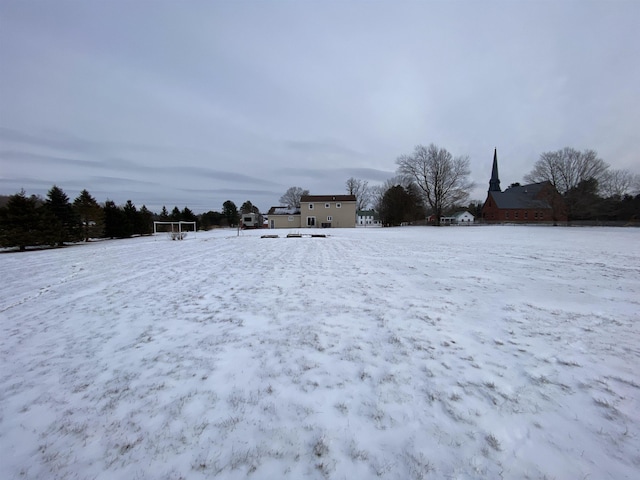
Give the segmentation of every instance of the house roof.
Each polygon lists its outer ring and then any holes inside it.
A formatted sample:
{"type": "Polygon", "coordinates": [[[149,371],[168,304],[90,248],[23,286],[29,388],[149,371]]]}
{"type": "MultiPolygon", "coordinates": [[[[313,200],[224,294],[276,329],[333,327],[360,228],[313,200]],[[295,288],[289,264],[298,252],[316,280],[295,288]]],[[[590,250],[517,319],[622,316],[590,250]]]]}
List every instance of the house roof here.
{"type": "Polygon", "coordinates": [[[374,210],[357,210],[356,214],[359,216],[370,216],[375,218],[373,219],[378,219],[379,217],[378,213],[374,210]]]}
{"type": "Polygon", "coordinates": [[[291,215],[300,214],[300,210],[299,208],[283,206],[274,206],[269,209],[267,215],[291,215]]]}
{"type": "Polygon", "coordinates": [[[300,200],[302,202],[328,202],[332,201],[347,202],[356,202],[356,195],[303,195],[300,200]]]}
{"type": "Polygon", "coordinates": [[[537,208],[546,209],[551,208],[548,202],[540,197],[541,192],[550,185],[549,181],[531,184],[511,187],[502,192],[496,191],[490,191],[489,194],[494,200],[498,208],[503,209],[533,209],[537,208]]]}
{"type": "Polygon", "coordinates": [[[466,211],[460,211],[453,214],[453,215],[456,219],[461,217],[466,214],[473,218],[476,218],[470,212],[466,211]]]}

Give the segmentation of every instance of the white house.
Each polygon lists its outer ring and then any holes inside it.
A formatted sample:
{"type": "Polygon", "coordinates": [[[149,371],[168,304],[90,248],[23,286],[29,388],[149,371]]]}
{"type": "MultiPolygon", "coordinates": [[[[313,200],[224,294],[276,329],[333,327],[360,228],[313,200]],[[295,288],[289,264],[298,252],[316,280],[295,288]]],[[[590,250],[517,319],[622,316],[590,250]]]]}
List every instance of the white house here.
{"type": "Polygon", "coordinates": [[[460,225],[464,225],[473,224],[475,218],[470,212],[466,211],[460,211],[462,212],[458,212],[453,215],[453,223],[460,225]]]}
{"type": "Polygon", "coordinates": [[[356,218],[356,226],[366,226],[364,227],[373,226],[381,226],[381,222],[380,222],[378,214],[373,210],[358,210],[356,218]]]}
{"type": "Polygon", "coordinates": [[[461,211],[457,212],[450,216],[441,216],[441,225],[469,225],[474,223],[474,216],[467,211],[461,211]]]}

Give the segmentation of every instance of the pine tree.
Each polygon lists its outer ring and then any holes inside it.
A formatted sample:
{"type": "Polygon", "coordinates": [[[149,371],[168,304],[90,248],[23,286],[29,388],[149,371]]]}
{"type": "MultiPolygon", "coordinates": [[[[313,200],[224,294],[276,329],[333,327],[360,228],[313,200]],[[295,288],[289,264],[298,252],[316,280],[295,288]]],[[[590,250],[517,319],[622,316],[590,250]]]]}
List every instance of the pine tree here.
{"type": "Polygon", "coordinates": [[[0,245],[3,247],[19,247],[19,251],[25,251],[27,246],[38,245],[45,243],[42,238],[41,217],[37,207],[37,198],[33,196],[27,197],[25,191],[22,189],[20,193],[10,196],[7,205],[0,210],[0,245]]]}
{"type": "Polygon", "coordinates": [[[223,203],[223,215],[227,221],[228,226],[233,226],[237,224],[239,217],[238,210],[234,202],[228,200],[223,203]]]}
{"type": "Polygon", "coordinates": [[[45,216],[43,220],[46,224],[46,230],[48,230],[52,243],[61,246],[66,242],[71,242],[79,240],[80,236],[80,232],[78,227],[79,221],[78,217],[71,204],[68,197],[62,189],[55,185],[48,191],[45,207],[45,216]]]}
{"type": "Polygon", "coordinates": [[[151,235],[153,228],[153,214],[149,211],[145,205],[143,205],[138,213],[139,217],[139,229],[136,233],[143,235],[151,235]]]}
{"type": "Polygon", "coordinates": [[[192,222],[193,221],[197,221],[197,218],[195,214],[187,207],[185,207],[181,213],[181,217],[183,221],[188,221],[192,222]]]}
{"type": "Polygon", "coordinates": [[[126,237],[125,226],[125,221],[126,221],[124,213],[112,200],[106,200],[103,210],[104,226],[104,236],[108,238],[122,238],[126,237]]]}
{"type": "Polygon", "coordinates": [[[170,221],[172,221],[177,222],[181,220],[181,213],[177,206],[174,206],[174,207],[170,215],[170,221]]]}
{"type": "Polygon", "coordinates": [[[84,189],[74,201],[73,204],[74,208],[79,216],[82,230],[82,237],[85,241],[89,241],[90,237],[95,236],[101,233],[103,221],[103,210],[86,189],[84,189]]]}
{"type": "Polygon", "coordinates": [[[251,201],[248,200],[244,202],[240,208],[240,213],[242,214],[253,213],[254,211],[254,207],[251,201]]]}
{"type": "Polygon", "coordinates": [[[137,210],[135,206],[131,200],[127,200],[126,204],[124,205],[123,210],[126,221],[125,226],[125,230],[128,237],[132,236],[133,234],[138,232],[139,228],[138,214],[137,210]]]}

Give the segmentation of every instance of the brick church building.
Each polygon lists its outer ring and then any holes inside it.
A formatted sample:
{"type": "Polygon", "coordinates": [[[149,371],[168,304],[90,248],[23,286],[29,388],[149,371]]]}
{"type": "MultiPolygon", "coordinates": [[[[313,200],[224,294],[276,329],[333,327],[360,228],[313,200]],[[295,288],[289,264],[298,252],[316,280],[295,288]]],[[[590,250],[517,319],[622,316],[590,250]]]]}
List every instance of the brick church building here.
{"type": "Polygon", "coordinates": [[[494,155],[492,171],[487,198],[482,208],[482,218],[485,223],[550,223],[567,222],[566,210],[563,199],[554,186],[548,181],[526,185],[512,186],[502,192],[498,173],[497,152],[496,148],[494,155]]]}

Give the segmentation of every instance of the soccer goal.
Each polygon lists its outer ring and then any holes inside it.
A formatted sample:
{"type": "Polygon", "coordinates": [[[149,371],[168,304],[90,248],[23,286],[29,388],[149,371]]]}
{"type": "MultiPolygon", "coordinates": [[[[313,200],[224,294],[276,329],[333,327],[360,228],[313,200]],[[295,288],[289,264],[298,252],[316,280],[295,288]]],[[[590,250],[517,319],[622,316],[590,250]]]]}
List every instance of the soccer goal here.
{"type": "Polygon", "coordinates": [[[154,235],[161,233],[166,233],[171,240],[182,240],[186,238],[188,233],[193,233],[195,237],[196,227],[196,222],[182,221],[154,221],[154,235]]]}

